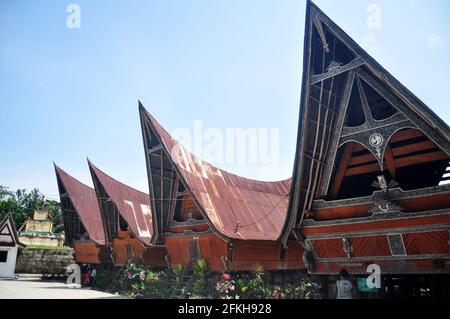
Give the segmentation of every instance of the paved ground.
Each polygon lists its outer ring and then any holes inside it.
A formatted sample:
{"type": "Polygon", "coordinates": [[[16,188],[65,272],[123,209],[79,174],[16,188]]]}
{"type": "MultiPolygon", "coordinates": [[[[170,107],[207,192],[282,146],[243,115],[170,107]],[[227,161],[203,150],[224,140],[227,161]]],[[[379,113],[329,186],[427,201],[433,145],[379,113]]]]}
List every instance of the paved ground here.
{"type": "Polygon", "coordinates": [[[6,280],[0,279],[0,299],[122,299],[123,297],[90,289],[78,288],[69,288],[62,282],[43,281],[39,278],[35,276],[20,276],[19,279],[13,280],[6,280]]]}

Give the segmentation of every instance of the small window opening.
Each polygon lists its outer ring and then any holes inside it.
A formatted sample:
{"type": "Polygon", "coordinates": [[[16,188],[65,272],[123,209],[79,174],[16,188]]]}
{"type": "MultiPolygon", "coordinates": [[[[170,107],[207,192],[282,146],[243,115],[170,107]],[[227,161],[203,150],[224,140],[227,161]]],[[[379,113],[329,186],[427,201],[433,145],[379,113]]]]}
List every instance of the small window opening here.
{"type": "Polygon", "coordinates": [[[9,251],[0,251],[0,263],[5,263],[7,262],[8,252],[9,251]]]}
{"type": "Polygon", "coordinates": [[[119,214],[119,229],[122,231],[127,231],[128,229],[128,224],[123,217],[119,214]]]}

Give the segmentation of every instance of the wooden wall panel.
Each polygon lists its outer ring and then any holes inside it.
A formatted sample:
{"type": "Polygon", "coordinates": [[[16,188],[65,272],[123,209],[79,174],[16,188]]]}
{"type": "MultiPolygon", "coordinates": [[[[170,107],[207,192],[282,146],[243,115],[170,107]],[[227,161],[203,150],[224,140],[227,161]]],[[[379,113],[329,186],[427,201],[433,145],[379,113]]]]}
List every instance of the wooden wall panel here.
{"type": "Polygon", "coordinates": [[[145,251],[142,253],[142,257],[144,264],[153,267],[167,267],[167,263],[165,258],[168,253],[166,247],[146,247],[145,251]]]}
{"type": "MultiPolygon", "coordinates": [[[[448,274],[450,270],[450,263],[444,263],[443,268],[436,268],[433,263],[433,260],[428,259],[418,260],[403,260],[399,263],[400,258],[397,260],[374,260],[373,262],[380,266],[383,274],[387,275],[392,274],[435,274],[439,273],[444,274],[448,274]]],[[[352,274],[360,274],[366,276],[368,275],[366,271],[367,264],[359,262],[348,262],[344,263],[340,262],[315,262],[315,273],[320,274],[338,274],[341,269],[344,268],[352,274]]]]}
{"type": "Polygon", "coordinates": [[[191,261],[189,250],[189,243],[194,237],[198,239],[201,255],[206,261],[210,270],[219,271],[223,271],[224,267],[221,257],[227,255],[228,251],[226,242],[214,234],[204,234],[200,235],[197,235],[166,237],[166,243],[167,251],[170,257],[170,263],[172,267],[177,264],[188,265],[191,261]]]}
{"type": "Polygon", "coordinates": [[[127,253],[127,245],[131,245],[132,259],[133,262],[142,262],[142,255],[144,251],[144,246],[139,240],[134,238],[130,239],[124,239],[114,238],[113,241],[113,247],[114,265],[122,265],[126,263],[128,258],[127,253]]]}
{"type": "Polygon", "coordinates": [[[440,195],[430,196],[419,198],[398,201],[398,204],[405,209],[406,212],[418,212],[428,210],[432,210],[445,208],[450,207],[450,196],[447,194],[442,194],[440,195]]]}
{"type": "Polygon", "coordinates": [[[305,268],[302,261],[303,249],[297,242],[293,241],[288,242],[288,247],[284,254],[284,260],[281,260],[282,245],[276,242],[264,241],[239,241],[234,243],[235,246],[232,260],[230,264],[230,269],[234,271],[251,271],[261,267],[266,270],[278,270],[301,269],[305,268]]]}
{"type": "Polygon", "coordinates": [[[271,242],[241,241],[234,241],[235,244],[233,256],[233,261],[244,260],[249,260],[272,261],[277,261],[280,259],[281,249],[281,244],[276,242],[271,242]]]}
{"type": "Polygon", "coordinates": [[[351,238],[350,241],[353,247],[353,251],[352,255],[353,257],[376,256],[390,256],[391,254],[388,242],[386,236],[375,236],[373,237],[363,237],[351,238]]]}
{"type": "Polygon", "coordinates": [[[442,231],[438,232],[419,233],[411,234],[404,234],[403,238],[406,248],[408,254],[450,254],[450,244],[448,243],[449,237],[448,231],[442,231]]]}
{"type": "Polygon", "coordinates": [[[287,261],[292,262],[292,261],[300,263],[303,265],[302,259],[304,251],[303,247],[295,241],[288,241],[287,246],[288,248],[285,253],[285,261],[287,261]]]}
{"type": "Polygon", "coordinates": [[[327,239],[325,240],[313,240],[311,241],[314,247],[316,252],[320,258],[345,258],[347,257],[343,249],[343,243],[342,239],[327,239]]]}
{"type": "MultiPolygon", "coordinates": [[[[364,205],[358,205],[342,207],[318,209],[313,211],[313,215],[315,220],[321,221],[341,219],[362,217],[366,217],[372,215],[367,211],[374,205],[370,204],[366,204],[364,205]]],[[[406,212],[418,212],[428,210],[435,210],[450,207],[450,196],[446,194],[422,197],[421,197],[396,201],[406,212]]]]}
{"type": "Polygon", "coordinates": [[[320,221],[332,220],[341,219],[352,218],[363,217],[367,217],[371,215],[368,211],[372,204],[368,204],[366,205],[359,205],[343,207],[335,208],[322,209],[314,211],[314,219],[320,221]]]}
{"type": "Polygon", "coordinates": [[[83,242],[75,243],[73,244],[74,252],[74,258],[77,263],[99,264],[101,263],[99,257],[100,249],[96,244],[95,242],[91,241],[89,242],[83,242]]]}
{"type": "Polygon", "coordinates": [[[340,225],[336,225],[320,227],[310,226],[303,227],[303,232],[306,236],[316,234],[327,234],[347,232],[363,231],[381,229],[394,229],[399,227],[403,228],[408,227],[420,226],[438,224],[445,224],[450,223],[450,212],[449,214],[441,215],[418,217],[413,217],[406,219],[375,221],[356,223],[348,223],[340,225]]]}
{"type": "Polygon", "coordinates": [[[201,232],[205,231],[209,229],[209,227],[206,223],[204,224],[192,225],[172,226],[169,227],[169,231],[173,233],[183,233],[188,230],[192,230],[194,232],[201,232]]]}

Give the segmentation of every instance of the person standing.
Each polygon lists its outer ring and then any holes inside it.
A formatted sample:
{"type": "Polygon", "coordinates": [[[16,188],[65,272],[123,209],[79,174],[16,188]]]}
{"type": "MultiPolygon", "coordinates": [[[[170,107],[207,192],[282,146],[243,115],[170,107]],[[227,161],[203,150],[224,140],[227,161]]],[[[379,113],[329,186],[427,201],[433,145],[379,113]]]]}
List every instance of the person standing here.
{"type": "Polygon", "coordinates": [[[94,289],[95,278],[96,276],[97,271],[95,267],[93,267],[90,273],[90,284],[92,289],[94,289]]]}
{"type": "Polygon", "coordinates": [[[352,291],[353,287],[351,282],[349,279],[349,274],[347,270],[345,269],[341,269],[340,274],[340,279],[336,281],[337,297],[337,299],[352,299],[352,291]]]}
{"type": "Polygon", "coordinates": [[[84,278],[83,283],[85,287],[88,287],[89,285],[89,279],[90,277],[89,272],[86,272],[84,278]]]}

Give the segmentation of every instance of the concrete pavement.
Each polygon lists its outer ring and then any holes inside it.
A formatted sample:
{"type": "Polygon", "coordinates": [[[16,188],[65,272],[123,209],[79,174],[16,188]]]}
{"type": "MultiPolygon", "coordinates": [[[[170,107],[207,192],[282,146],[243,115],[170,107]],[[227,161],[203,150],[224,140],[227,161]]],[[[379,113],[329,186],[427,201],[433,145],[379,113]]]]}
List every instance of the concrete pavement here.
{"type": "Polygon", "coordinates": [[[94,290],[82,288],[69,288],[62,282],[43,281],[37,276],[23,276],[19,275],[19,279],[14,280],[0,279],[0,299],[123,299],[124,297],[94,290]]]}

